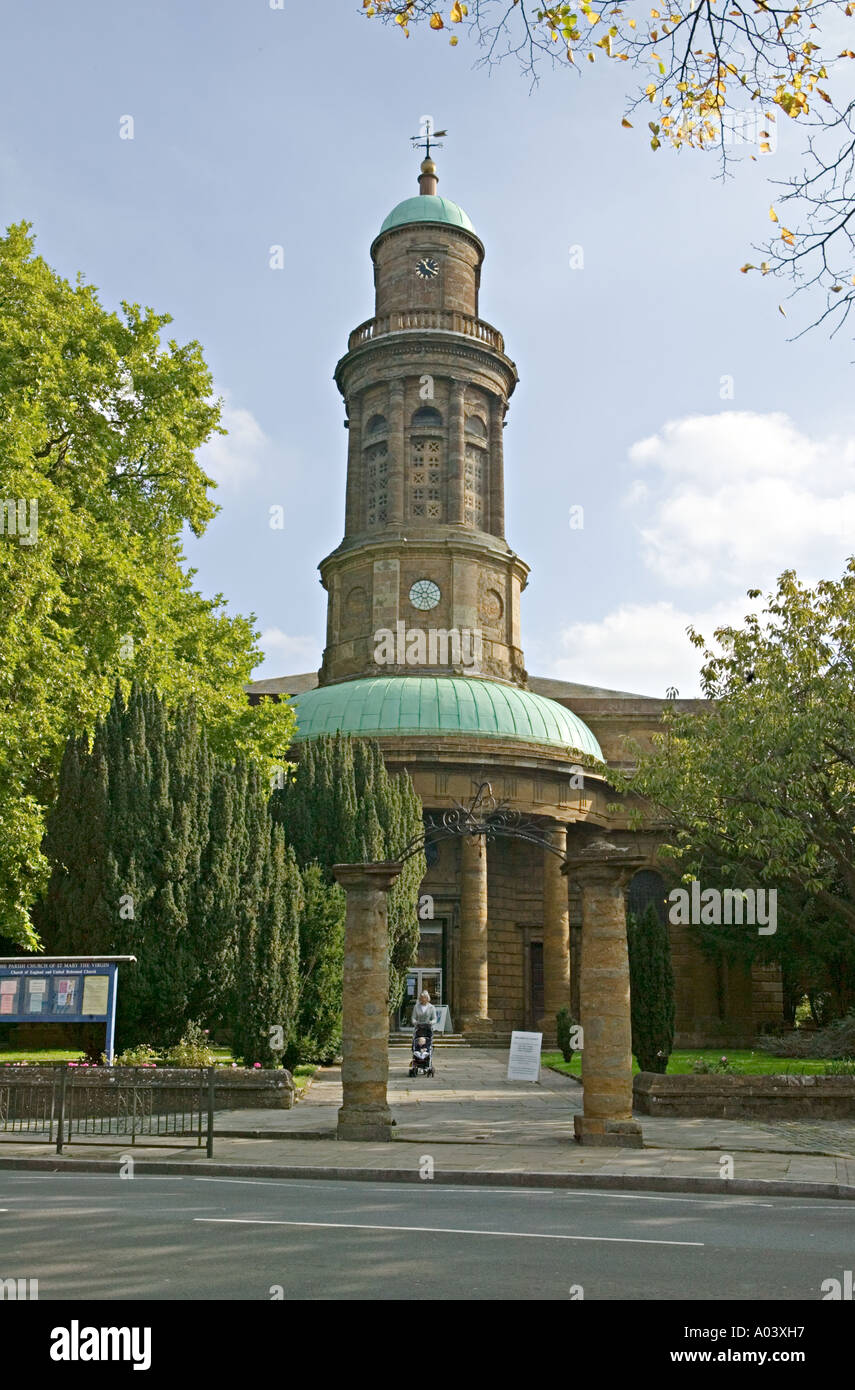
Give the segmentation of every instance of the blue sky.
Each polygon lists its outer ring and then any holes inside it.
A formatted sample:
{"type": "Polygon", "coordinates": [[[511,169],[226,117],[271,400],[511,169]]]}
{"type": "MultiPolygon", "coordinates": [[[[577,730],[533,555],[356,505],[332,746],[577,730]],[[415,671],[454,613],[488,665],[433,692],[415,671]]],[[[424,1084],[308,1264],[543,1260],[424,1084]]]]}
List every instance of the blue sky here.
{"type": "Polygon", "coordinates": [[[351,329],[373,313],[370,242],[391,206],[415,192],[418,161],[407,140],[427,112],[451,132],[438,158],[441,192],[466,208],[486,247],[481,316],[501,329],[520,373],[505,439],[508,537],[533,570],[523,601],[523,635],[529,672],[653,694],[696,691],[697,655],[683,634],[690,621],[706,631],[747,611],[744,591],[793,566],[807,580],[839,573],[855,532],[855,400],[849,339],[816,333],[788,343],[809,308],[786,304],[787,285],[737,273],[769,228],[770,178],[785,178],[797,165],[798,130],[782,117],[774,154],[741,162],[722,185],[715,155],[649,150],[642,114],[633,131],[620,128],[627,66],[594,64],[581,75],[547,70],[535,91],[510,61],[487,74],[470,44],[416,31],[409,40],[362,17],[358,0],[270,5],[265,0],[45,0],[37,6],[4,6],[4,80],[0,94],[0,205],[3,221],[32,220],[42,255],[65,276],[82,271],[110,308],[126,298],[172,313],[174,336],[203,343],[232,433],[209,448],[204,461],[219,482],[220,515],[186,551],[205,593],[224,592],[235,611],[255,611],[268,655],[259,676],[314,669],[321,656],[326,609],[315,566],[342,538],[346,437],[333,371],[351,329]],[[285,507],[284,529],[268,525],[273,505],[285,507]],[[270,247],[284,247],[283,269],[269,267],[270,247]],[[134,139],[120,139],[120,121],[132,115],[134,139]],[[584,528],[570,529],[573,506],[584,507],[584,528]],[[571,269],[570,247],[581,247],[583,267],[571,269]]]}

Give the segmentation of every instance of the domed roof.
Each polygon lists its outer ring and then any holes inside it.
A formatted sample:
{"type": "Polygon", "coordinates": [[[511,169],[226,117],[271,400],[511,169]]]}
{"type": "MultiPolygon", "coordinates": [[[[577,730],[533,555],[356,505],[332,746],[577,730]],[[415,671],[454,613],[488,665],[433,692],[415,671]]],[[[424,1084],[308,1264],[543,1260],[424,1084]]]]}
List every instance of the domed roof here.
{"type": "Polygon", "coordinates": [[[447,199],[435,194],[421,194],[409,198],[398,204],[386,218],[381,227],[381,234],[395,227],[422,222],[439,222],[459,227],[474,234],[475,230],[468,216],[462,208],[447,199]]]}
{"type": "Polygon", "coordinates": [[[603,761],[603,754],[593,733],[569,709],[545,697],[501,683],[474,677],[412,677],[374,677],[347,681],[303,692],[291,700],[297,719],[296,742],[339,731],[368,737],[404,734],[431,735],[468,735],[480,738],[502,738],[577,750],[603,761]]]}

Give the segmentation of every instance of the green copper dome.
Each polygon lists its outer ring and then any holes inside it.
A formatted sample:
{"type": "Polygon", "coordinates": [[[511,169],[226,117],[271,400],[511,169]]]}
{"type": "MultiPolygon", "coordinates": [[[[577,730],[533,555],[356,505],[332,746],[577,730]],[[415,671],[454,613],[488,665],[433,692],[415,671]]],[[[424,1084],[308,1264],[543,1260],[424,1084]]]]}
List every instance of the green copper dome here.
{"type": "Polygon", "coordinates": [[[467,214],[456,204],[436,194],[425,194],[411,197],[399,203],[385,219],[381,228],[381,234],[395,227],[422,222],[439,222],[459,227],[474,234],[475,230],[467,214]]]}
{"type": "Polygon", "coordinates": [[[588,727],[563,705],[542,696],[494,681],[471,677],[376,677],[348,681],[304,692],[291,700],[297,719],[296,742],[339,731],[369,737],[403,734],[450,735],[505,738],[575,749],[602,761],[601,747],[588,727]]]}

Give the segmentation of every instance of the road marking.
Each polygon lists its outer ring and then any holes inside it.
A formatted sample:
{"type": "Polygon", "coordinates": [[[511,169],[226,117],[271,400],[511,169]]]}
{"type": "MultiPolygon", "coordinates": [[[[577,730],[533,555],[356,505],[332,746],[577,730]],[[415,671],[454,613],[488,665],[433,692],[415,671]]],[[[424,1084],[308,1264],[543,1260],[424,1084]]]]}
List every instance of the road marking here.
{"type": "Polygon", "coordinates": [[[432,1234],[454,1234],[512,1238],[564,1240],[617,1243],[636,1243],[675,1246],[691,1246],[702,1247],[705,1242],[648,1239],[644,1238],[613,1237],[543,1233],[528,1233],[457,1228],[443,1228],[379,1225],[367,1223],[342,1223],[295,1221],[249,1218],[194,1218],[194,1222],[209,1224],[252,1224],[335,1229],[365,1229],[394,1232],[432,1234]]]}

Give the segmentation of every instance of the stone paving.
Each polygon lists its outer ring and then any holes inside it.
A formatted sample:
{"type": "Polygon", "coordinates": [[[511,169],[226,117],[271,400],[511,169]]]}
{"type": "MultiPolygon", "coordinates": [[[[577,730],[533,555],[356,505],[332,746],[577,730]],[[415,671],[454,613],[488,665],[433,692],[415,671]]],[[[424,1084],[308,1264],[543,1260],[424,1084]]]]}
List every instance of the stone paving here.
{"type": "MultiPolygon", "coordinates": [[[[433,1157],[437,1180],[448,1173],[605,1175],[610,1178],[730,1178],[847,1185],[855,1190],[855,1122],[780,1121],[773,1124],[746,1120],[642,1118],[645,1147],[641,1150],[599,1149],[580,1146],[573,1141],[572,1115],[581,1109],[582,1090],[575,1080],[544,1069],[539,1084],[507,1081],[507,1053],[502,1050],[449,1047],[444,1053],[440,1044],[436,1051],[436,1077],[408,1078],[409,1049],[391,1047],[389,1099],[396,1125],[394,1144],[334,1141],[341,1088],[338,1068],[319,1070],[303,1100],[291,1111],[219,1111],[216,1120],[215,1164],[316,1172],[319,1177],[328,1171],[417,1172],[423,1155],[433,1157]],[[721,1160],[728,1154],[734,1159],[732,1173],[724,1174],[721,1160]]],[[[185,1147],[150,1149],[137,1145],[133,1151],[140,1161],[205,1162],[204,1151],[185,1147]]],[[[126,1140],[123,1146],[70,1145],[65,1160],[115,1160],[130,1151],[126,1140]]],[[[48,1147],[2,1143],[0,1158],[38,1157],[58,1167],[48,1147]]]]}

